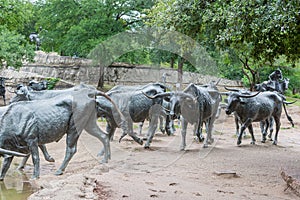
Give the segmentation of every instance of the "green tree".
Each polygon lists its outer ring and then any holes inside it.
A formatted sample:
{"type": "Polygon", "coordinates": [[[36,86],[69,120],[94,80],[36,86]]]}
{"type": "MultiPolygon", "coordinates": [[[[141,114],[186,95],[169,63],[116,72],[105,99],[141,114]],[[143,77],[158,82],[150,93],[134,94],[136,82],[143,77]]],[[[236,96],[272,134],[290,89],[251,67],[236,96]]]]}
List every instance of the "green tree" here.
{"type": "Polygon", "coordinates": [[[33,12],[33,6],[29,1],[25,0],[0,0],[0,7],[1,11],[0,18],[0,25],[5,25],[9,31],[16,31],[21,34],[25,34],[26,30],[26,28],[32,19],[34,13],[33,12]]]}
{"type": "Polygon", "coordinates": [[[0,26],[0,60],[1,68],[4,66],[9,66],[18,67],[22,66],[22,62],[25,61],[32,61],[34,54],[34,50],[33,52],[34,47],[28,43],[23,35],[19,34],[14,31],[9,31],[6,27],[2,26],[0,26]]]}
{"type": "Polygon", "coordinates": [[[140,25],[144,9],[151,7],[153,1],[148,1],[140,0],[136,1],[132,0],[126,0],[116,1],[110,0],[106,1],[92,0],[41,0],[35,4],[39,7],[38,16],[39,14],[39,19],[36,24],[36,28],[42,26],[45,31],[42,33],[43,39],[42,47],[47,51],[54,49],[64,55],[72,55],[75,53],[82,57],[86,57],[90,50],[94,48],[95,46],[109,37],[116,34],[140,25]]]}
{"type": "Polygon", "coordinates": [[[218,46],[224,49],[232,49],[238,56],[242,64],[242,69],[244,74],[247,78],[252,88],[255,83],[259,82],[259,72],[263,66],[273,66],[276,59],[281,55],[285,55],[289,62],[296,62],[299,58],[299,46],[295,46],[295,42],[300,39],[299,32],[300,30],[299,1],[279,1],[275,0],[267,1],[255,1],[257,0],[243,1],[234,0],[228,1],[220,1],[220,0],[211,4],[205,17],[206,26],[216,30],[209,38],[215,38],[214,41],[218,46]]]}
{"type": "Polygon", "coordinates": [[[149,14],[150,19],[148,24],[178,31],[191,37],[204,46],[218,62],[228,61],[227,53],[234,54],[238,61],[237,63],[235,58],[228,63],[219,63],[219,66],[224,68],[227,64],[237,69],[238,65],[240,70],[248,80],[251,86],[260,81],[259,73],[262,67],[270,66],[272,68],[277,58],[281,55],[286,55],[288,63],[295,63],[299,58],[299,45],[296,45],[300,38],[300,22],[299,6],[300,2],[296,0],[287,1],[283,0],[269,0],[271,1],[257,0],[244,1],[236,0],[213,0],[209,1],[195,0],[158,0],[155,6],[151,10],[149,14]]]}
{"type": "MultiPolygon", "coordinates": [[[[204,13],[202,10],[205,9],[206,5],[204,1],[197,1],[175,0],[158,0],[156,4],[152,8],[149,12],[148,17],[149,19],[147,24],[151,26],[160,27],[174,31],[177,31],[192,38],[196,40],[201,38],[202,17],[204,13]]],[[[181,48],[181,52],[178,56],[174,56],[177,58],[178,68],[178,82],[181,82],[182,78],[183,68],[185,61],[184,57],[189,57],[190,55],[189,49],[190,47],[182,45],[181,48]]],[[[170,55],[170,63],[174,63],[174,57],[170,55]]],[[[193,67],[199,67],[198,65],[193,67]]]]}
{"type": "Polygon", "coordinates": [[[32,4],[27,1],[23,0],[0,0],[0,7],[1,9],[0,18],[0,67],[7,66],[20,67],[23,61],[32,60],[34,55],[34,46],[30,45],[28,39],[29,34],[28,29],[30,22],[33,16],[33,8],[32,4]]]}

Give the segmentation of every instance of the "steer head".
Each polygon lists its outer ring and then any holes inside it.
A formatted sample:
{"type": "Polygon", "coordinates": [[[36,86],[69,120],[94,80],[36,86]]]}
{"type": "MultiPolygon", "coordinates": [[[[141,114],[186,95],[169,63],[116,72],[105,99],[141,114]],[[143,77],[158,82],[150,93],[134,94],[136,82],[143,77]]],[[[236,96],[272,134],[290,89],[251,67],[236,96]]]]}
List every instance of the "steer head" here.
{"type": "Polygon", "coordinates": [[[10,100],[10,104],[11,103],[22,101],[29,101],[30,99],[30,91],[28,87],[23,85],[18,85],[17,88],[14,93],[17,94],[10,100]]]}
{"type": "Polygon", "coordinates": [[[228,102],[227,106],[225,110],[226,114],[229,115],[233,112],[236,111],[237,107],[246,103],[248,101],[246,101],[242,98],[251,98],[256,96],[261,92],[254,93],[256,94],[243,94],[240,92],[239,92],[233,91],[235,92],[231,92],[227,93],[228,97],[228,102]]]}
{"type": "Polygon", "coordinates": [[[158,98],[163,98],[169,102],[170,102],[170,108],[169,113],[172,119],[176,119],[181,113],[181,109],[182,105],[189,105],[193,104],[194,105],[197,100],[197,97],[195,97],[189,94],[182,92],[175,92],[177,93],[171,92],[164,92],[166,93],[162,93],[152,96],[150,96],[145,93],[142,93],[149,98],[153,99],[158,98]]]}

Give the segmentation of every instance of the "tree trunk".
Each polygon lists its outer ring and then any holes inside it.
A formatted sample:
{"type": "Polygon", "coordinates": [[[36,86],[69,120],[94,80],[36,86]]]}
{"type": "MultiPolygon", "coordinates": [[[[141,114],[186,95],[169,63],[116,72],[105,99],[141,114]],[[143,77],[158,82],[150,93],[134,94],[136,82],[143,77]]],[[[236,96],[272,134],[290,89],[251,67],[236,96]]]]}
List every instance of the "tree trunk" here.
{"type": "Polygon", "coordinates": [[[175,60],[174,57],[171,57],[170,62],[170,68],[174,69],[172,68],[174,68],[174,64],[175,60]]]}
{"type": "Polygon", "coordinates": [[[97,88],[103,90],[104,82],[104,67],[100,65],[99,68],[99,80],[98,81],[97,88]]]}
{"type": "Polygon", "coordinates": [[[182,82],[183,70],[184,58],[180,57],[178,57],[178,81],[176,81],[180,84],[180,88],[181,90],[182,82]]]}
{"type": "Polygon", "coordinates": [[[247,78],[249,82],[250,86],[250,91],[253,91],[255,83],[256,83],[256,77],[258,72],[250,68],[249,64],[248,63],[248,59],[246,58],[244,62],[240,57],[240,61],[241,61],[243,65],[242,70],[244,74],[247,78]],[[247,74],[246,70],[250,72],[251,73],[251,77],[247,74]]]}

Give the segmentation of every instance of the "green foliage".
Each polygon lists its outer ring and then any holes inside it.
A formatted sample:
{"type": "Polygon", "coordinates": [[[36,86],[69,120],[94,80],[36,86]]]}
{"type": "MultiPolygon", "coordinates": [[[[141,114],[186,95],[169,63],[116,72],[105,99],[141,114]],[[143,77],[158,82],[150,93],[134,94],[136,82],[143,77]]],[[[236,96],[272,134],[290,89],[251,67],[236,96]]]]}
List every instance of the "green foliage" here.
{"type": "Polygon", "coordinates": [[[26,27],[30,22],[33,16],[33,8],[31,3],[30,3],[26,0],[0,0],[0,6],[1,10],[0,19],[0,26],[1,26],[5,25],[8,30],[12,31],[16,31],[19,33],[25,33],[26,31],[26,27]]]}
{"type": "Polygon", "coordinates": [[[139,50],[135,50],[122,55],[122,56],[117,59],[118,62],[123,62],[133,64],[146,64],[151,65],[152,63],[150,57],[149,49],[141,49],[139,50]]]}
{"type": "Polygon", "coordinates": [[[28,30],[26,29],[29,25],[33,15],[33,11],[32,4],[27,1],[23,0],[0,0],[0,6],[1,10],[0,15],[0,64],[1,69],[4,65],[8,66],[12,66],[17,68],[21,66],[23,61],[32,61],[34,54],[34,46],[30,45],[24,34],[26,34],[28,30]]]}
{"type": "Polygon", "coordinates": [[[241,64],[236,55],[230,49],[226,51],[220,51],[214,55],[215,59],[217,59],[217,61],[220,73],[220,76],[223,78],[234,80],[241,80],[243,77],[243,73],[241,69],[241,64]]]}
{"type": "MultiPolygon", "coordinates": [[[[285,55],[287,59],[287,64],[288,71],[292,71],[290,64],[293,64],[299,60],[300,48],[298,44],[300,40],[300,1],[297,0],[285,1],[272,0],[268,1],[262,1],[252,0],[248,1],[232,0],[228,1],[220,0],[207,1],[195,0],[158,0],[154,7],[150,10],[148,24],[167,28],[171,30],[175,30],[190,36],[201,44],[203,44],[217,62],[222,76],[227,78],[236,79],[241,79],[252,86],[256,83],[264,79],[273,69],[279,66],[274,64],[280,56],[285,55]]],[[[291,81],[291,85],[295,84],[295,78],[290,77],[291,81]]]]}
{"type": "Polygon", "coordinates": [[[0,26],[0,66],[2,69],[3,65],[16,67],[17,68],[21,66],[23,61],[32,61],[34,56],[34,50],[33,52],[34,47],[28,43],[23,35],[19,34],[14,31],[10,31],[4,26],[0,26]]]}
{"type": "Polygon", "coordinates": [[[55,86],[58,81],[59,83],[60,79],[59,78],[55,78],[51,77],[52,78],[46,78],[47,82],[48,80],[48,85],[47,89],[50,90],[54,89],[55,86]]]}
{"type": "Polygon", "coordinates": [[[36,4],[39,8],[37,14],[39,18],[36,23],[37,27],[42,26],[46,31],[42,32],[43,39],[42,48],[47,51],[51,51],[52,49],[64,55],[72,55],[76,54],[82,57],[86,57],[89,52],[97,45],[108,38],[116,34],[130,29],[139,26],[144,10],[152,6],[152,1],[138,0],[126,0],[116,1],[110,0],[106,1],[92,0],[40,0],[36,4]]]}

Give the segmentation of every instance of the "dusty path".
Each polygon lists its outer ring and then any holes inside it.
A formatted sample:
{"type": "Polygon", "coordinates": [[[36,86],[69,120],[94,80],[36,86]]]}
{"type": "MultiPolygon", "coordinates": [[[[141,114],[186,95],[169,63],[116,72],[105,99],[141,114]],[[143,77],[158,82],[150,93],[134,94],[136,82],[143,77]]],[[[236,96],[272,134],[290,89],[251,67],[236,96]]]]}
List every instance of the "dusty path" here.
{"type": "MultiPolygon", "coordinates": [[[[112,151],[112,158],[108,164],[99,164],[100,159],[96,155],[102,147],[101,143],[94,138],[84,133],[79,140],[78,150],[68,166],[64,175],[58,177],[53,174],[61,163],[65,152],[65,140],[47,145],[51,155],[56,159],[56,163],[48,163],[41,159],[41,176],[39,180],[30,182],[38,188],[44,188],[31,195],[30,199],[67,199],[131,199],[180,199],[184,200],[193,199],[203,199],[207,200],[224,199],[238,200],[242,199],[279,200],[285,199],[287,200],[300,198],[288,189],[284,192],[286,185],[279,174],[282,167],[300,174],[300,107],[290,106],[289,111],[295,122],[295,128],[292,127],[282,115],[282,127],[279,134],[278,146],[272,145],[270,141],[264,144],[260,143],[261,135],[257,124],[255,123],[256,145],[250,145],[250,138],[243,139],[241,146],[237,148],[234,128],[233,117],[225,116],[224,111],[215,124],[214,144],[205,149],[199,144],[195,142],[191,134],[187,136],[188,146],[186,151],[179,151],[180,139],[180,129],[177,129],[175,136],[167,136],[160,133],[156,134],[150,150],[145,149],[127,137],[120,143],[116,142],[120,133],[119,129],[111,145],[112,151]],[[221,172],[232,173],[223,175],[217,174],[221,172]]],[[[25,170],[29,177],[32,173],[32,164],[29,163],[25,170]]],[[[100,125],[104,128],[104,122],[100,125]]],[[[192,131],[192,126],[188,127],[192,131]]]]}

